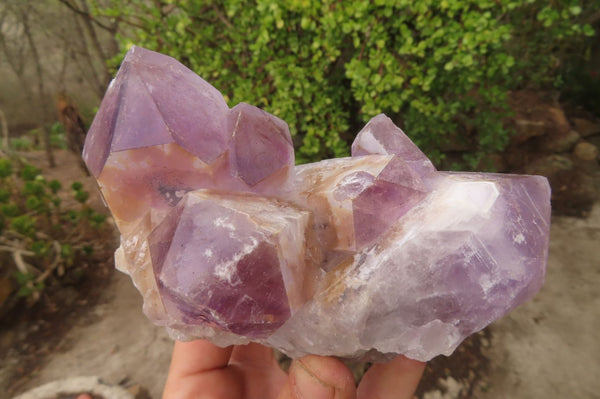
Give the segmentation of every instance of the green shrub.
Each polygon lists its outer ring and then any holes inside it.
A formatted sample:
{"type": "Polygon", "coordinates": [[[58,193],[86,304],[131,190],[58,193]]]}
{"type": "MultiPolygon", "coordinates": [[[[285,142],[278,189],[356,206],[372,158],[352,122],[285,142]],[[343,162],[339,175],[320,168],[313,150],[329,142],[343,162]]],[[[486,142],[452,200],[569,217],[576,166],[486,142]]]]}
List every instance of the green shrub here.
{"type": "Polygon", "coordinates": [[[20,176],[22,180],[26,182],[30,182],[37,178],[39,175],[40,177],[41,170],[34,166],[30,164],[25,164],[21,167],[21,171],[20,176]]]}
{"type": "Polygon", "coordinates": [[[110,234],[105,222],[106,217],[90,208],[86,203],[89,196],[80,182],[72,183],[72,209],[61,209],[62,184],[58,180],[47,181],[42,175],[39,169],[22,161],[0,158],[0,279],[12,279],[14,289],[11,295],[17,298],[26,297],[28,301],[35,302],[46,288],[60,283],[61,276],[67,276],[69,272],[78,273],[77,265],[87,262],[95,251],[107,244],[102,240],[110,234]]]}
{"type": "Polygon", "coordinates": [[[60,122],[56,122],[50,126],[50,142],[53,147],[63,149],[67,149],[66,134],[64,127],[60,122]]]}
{"type": "Polygon", "coordinates": [[[23,151],[40,150],[44,148],[44,137],[45,129],[48,129],[50,133],[50,145],[54,148],[63,149],[67,149],[65,127],[59,122],[55,122],[51,125],[49,125],[42,128],[31,129],[27,134],[16,138],[12,138],[10,144],[11,149],[18,151],[23,151]]]}
{"type": "Polygon", "coordinates": [[[186,64],[224,93],[230,105],[243,101],[262,107],[288,122],[298,148],[298,162],[312,161],[325,157],[346,155],[353,136],[367,120],[381,112],[388,114],[438,163],[444,158],[443,150],[450,141],[459,141],[468,148],[463,165],[474,168],[486,154],[502,150],[509,141],[501,120],[508,114],[507,91],[525,85],[545,85],[559,83],[557,64],[562,49],[575,43],[583,35],[593,35],[592,27],[581,22],[586,11],[577,1],[548,2],[539,0],[385,0],[341,2],[332,0],[248,1],[169,0],[159,7],[144,0],[124,2],[112,0],[110,7],[96,8],[95,13],[132,23],[120,38],[124,52],[132,43],[171,55],[186,64]]]}
{"type": "Polygon", "coordinates": [[[11,148],[17,151],[29,151],[33,149],[34,148],[33,141],[27,137],[23,136],[25,137],[12,138],[10,141],[10,148],[11,148]]]}

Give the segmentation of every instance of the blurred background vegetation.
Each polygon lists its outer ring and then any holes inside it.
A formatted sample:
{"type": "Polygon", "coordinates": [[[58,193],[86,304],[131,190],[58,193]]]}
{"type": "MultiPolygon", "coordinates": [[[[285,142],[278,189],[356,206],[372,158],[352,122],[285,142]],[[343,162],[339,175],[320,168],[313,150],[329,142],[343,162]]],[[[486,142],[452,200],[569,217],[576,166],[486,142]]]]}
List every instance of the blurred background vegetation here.
{"type": "Polygon", "coordinates": [[[263,108],[287,121],[295,138],[299,163],[348,154],[349,143],[367,120],[382,111],[395,120],[439,166],[467,169],[489,167],[481,161],[507,147],[512,130],[504,121],[511,112],[507,98],[511,91],[526,89],[559,93],[598,113],[600,88],[598,31],[600,0],[385,0],[355,1],[195,0],[4,0],[0,6],[0,105],[13,132],[22,132],[46,123],[50,125],[57,119],[54,105],[58,92],[67,92],[89,125],[100,99],[124,52],[133,44],[169,54],[193,69],[225,94],[231,106],[243,100],[263,108]],[[460,147],[460,156],[446,160],[447,151],[460,147]]]}

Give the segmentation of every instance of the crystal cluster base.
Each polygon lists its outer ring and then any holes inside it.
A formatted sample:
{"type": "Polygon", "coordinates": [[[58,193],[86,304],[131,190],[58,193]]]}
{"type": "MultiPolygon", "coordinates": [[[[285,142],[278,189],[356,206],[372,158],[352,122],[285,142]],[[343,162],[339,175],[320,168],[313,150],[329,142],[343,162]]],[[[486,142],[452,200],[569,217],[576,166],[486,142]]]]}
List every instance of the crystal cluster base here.
{"type": "Polygon", "coordinates": [[[543,284],[548,248],[550,216],[550,189],[546,179],[539,176],[439,172],[403,132],[385,115],[376,116],[359,132],[352,146],[352,156],[295,167],[292,140],[286,122],[244,102],[230,109],[218,90],[172,58],[134,46],[127,54],[117,76],[110,85],[86,139],[83,157],[95,178],[123,236],[115,257],[118,269],[129,274],[144,298],[144,313],[157,324],[166,327],[175,339],[207,338],[219,346],[257,342],[277,348],[294,358],[311,353],[382,362],[398,353],[424,362],[439,354],[449,354],[468,336],[499,318],[535,294],[543,284]]]}

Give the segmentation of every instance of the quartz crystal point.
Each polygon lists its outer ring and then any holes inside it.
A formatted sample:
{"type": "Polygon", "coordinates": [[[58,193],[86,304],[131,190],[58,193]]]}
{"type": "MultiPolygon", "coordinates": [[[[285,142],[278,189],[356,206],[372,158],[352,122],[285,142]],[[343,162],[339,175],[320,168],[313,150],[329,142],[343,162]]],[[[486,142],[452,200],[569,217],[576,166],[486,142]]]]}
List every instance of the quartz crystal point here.
{"type": "Polygon", "coordinates": [[[317,277],[322,273],[319,267],[321,261],[312,230],[312,217],[309,211],[270,198],[229,193],[223,194],[199,190],[188,193],[151,233],[148,240],[154,271],[162,299],[169,312],[181,314],[182,321],[188,324],[206,324],[252,338],[268,336],[284,323],[306,300],[312,297],[317,277]],[[182,268],[182,263],[195,266],[182,268]]]}
{"type": "Polygon", "coordinates": [[[167,210],[174,206],[186,192],[201,188],[219,188],[247,192],[254,192],[275,196],[293,180],[294,153],[290,132],[285,122],[253,106],[242,103],[230,110],[221,93],[189,69],[169,57],[134,46],[127,54],[115,79],[111,82],[86,139],[83,157],[91,172],[98,181],[103,196],[112,213],[121,232],[125,232],[150,209],[167,210]]]}
{"type": "Polygon", "coordinates": [[[321,242],[325,248],[340,251],[354,251],[362,248],[371,243],[397,220],[426,196],[426,188],[420,177],[399,157],[390,155],[365,157],[332,159],[296,167],[296,185],[300,199],[300,203],[314,212],[316,219],[315,225],[321,242]]]}
{"type": "Polygon", "coordinates": [[[431,162],[410,139],[403,131],[394,124],[390,118],[383,114],[380,114],[370,120],[367,124],[357,135],[351,147],[352,156],[370,155],[374,155],[378,154],[383,155],[393,154],[398,156],[406,162],[416,172],[420,175],[425,176],[435,171],[435,168],[431,162]]]}
{"type": "Polygon", "coordinates": [[[312,353],[381,362],[398,354],[424,361],[440,354],[450,354],[464,338],[506,314],[540,290],[545,274],[550,222],[550,191],[547,179],[537,176],[439,172],[414,143],[385,114],[374,117],[358,134],[352,146],[352,156],[294,167],[293,145],[287,125],[282,120],[243,102],[229,109],[219,91],[170,57],[135,47],[128,52],[117,75],[109,87],[87,137],[83,156],[121,230],[121,245],[115,255],[117,268],[129,274],[144,298],[144,313],[177,339],[206,338],[220,346],[257,342],[278,348],[294,358],[312,353]]]}

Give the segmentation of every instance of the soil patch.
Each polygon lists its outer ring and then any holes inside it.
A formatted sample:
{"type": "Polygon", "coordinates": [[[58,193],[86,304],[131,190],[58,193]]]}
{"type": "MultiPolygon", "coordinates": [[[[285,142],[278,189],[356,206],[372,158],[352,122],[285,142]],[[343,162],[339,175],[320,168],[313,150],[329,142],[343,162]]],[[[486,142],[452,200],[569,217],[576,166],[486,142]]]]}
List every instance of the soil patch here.
{"type": "Polygon", "coordinates": [[[17,363],[18,367],[9,367],[0,373],[0,386],[4,385],[7,393],[14,394],[25,384],[36,376],[45,363],[46,358],[51,354],[68,350],[70,345],[69,341],[64,340],[65,336],[78,321],[93,322],[95,317],[90,311],[97,304],[102,292],[107,288],[109,282],[112,268],[112,263],[90,265],[82,268],[83,276],[77,285],[71,285],[54,288],[45,292],[41,300],[33,307],[29,309],[16,309],[4,318],[0,324],[0,352],[5,353],[12,363],[17,363]]]}

